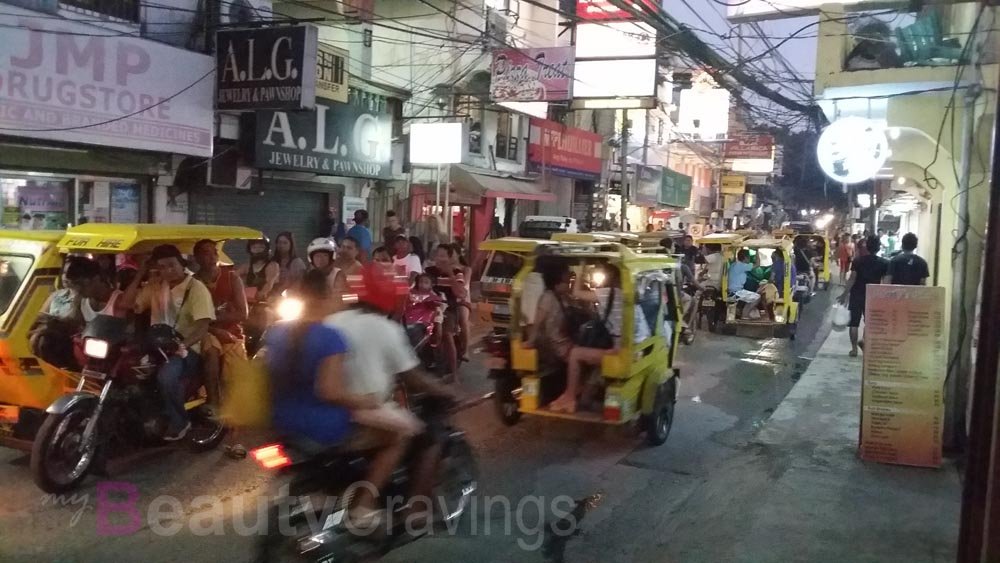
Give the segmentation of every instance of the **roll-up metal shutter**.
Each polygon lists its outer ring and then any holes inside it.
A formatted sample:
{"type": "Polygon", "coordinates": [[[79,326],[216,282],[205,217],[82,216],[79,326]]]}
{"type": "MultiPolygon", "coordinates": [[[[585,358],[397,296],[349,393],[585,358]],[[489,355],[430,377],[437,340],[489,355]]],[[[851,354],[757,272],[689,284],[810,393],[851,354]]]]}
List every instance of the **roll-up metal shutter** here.
{"type": "MultiPolygon", "coordinates": [[[[262,230],[273,242],[278,232],[289,231],[294,235],[298,255],[305,260],[305,249],[320,229],[320,222],[332,194],[297,190],[266,189],[261,193],[255,190],[240,190],[221,188],[203,188],[190,193],[190,223],[220,225],[243,226],[262,230]]],[[[238,263],[246,260],[245,243],[228,243],[224,251],[238,263]]]]}

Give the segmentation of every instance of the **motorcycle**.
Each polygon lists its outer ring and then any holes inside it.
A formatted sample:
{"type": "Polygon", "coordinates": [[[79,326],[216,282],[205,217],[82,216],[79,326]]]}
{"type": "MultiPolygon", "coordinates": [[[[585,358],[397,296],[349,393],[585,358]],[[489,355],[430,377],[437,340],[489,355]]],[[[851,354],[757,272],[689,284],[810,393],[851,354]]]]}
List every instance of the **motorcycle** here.
{"type": "MultiPolygon", "coordinates": [[[[369,464],[362,452],[349,452],[337,447],[327,448],[299,440],[287,439],[251,450],[251,456],[265,470],[277,472],[271,489],[279,492],[267,513],[267,528],[257,547],[256,563],[271,563],[279,561],[324,562],[356,562],[372,560],[415,538],[406,529],[404,511],[409,501],[410,469],[422,450],[415,443],[381,494],[387,508],[387,517],[380,526],[381,533],[354,533],[348,514],[348,506],[355,486],[364,480],[369,464]]],[[[414,413],[426,423],[429,440],[442,445],[434,501],[432,524],[440,526],[457,520],[462,516],[478,486],[478,469],[472,450],[463,433],[451,427],[448,401],[427,396],[413,396],[407,402],[414,413]]]]}
{"type": "Polygon", "coordinates": [[[717,332],[719,319],[724,318],[726,306],[721,291],[717,287],[706,286],[700,297],[701,301],[696,324],[700,329],[703,321],[710,332],[717,332]]]}
{"type": "MultiPolygon", "coordinates": [[[[61,396],[47,408],[47,416],[36,437],[31,454],[30,467],[36,486],[48,493],[62,493],[76,488],[92,470],[100,471],[108,459],[133,450],[162,444],[168,425],[155,375],[158,368],[180,346],[176,333],[168,326],[170,334],[152,334],[165,325],[157,325],[150,328],[151,346],[133,346],[128,342],[125,319],[102,315],[90,322],[81,337],[83,368],[75,391],[61,396]]],[[[225,436],[225,428],[204,405],[204,399],[197,398],[202,384],[200,376],[186,380],[185,397],[190,399],[185,408],[192,425],[186,441],[194,451],[207,451],[216,447],[225,436]]]]}
{"type": "Polygon", "coordinates": [[[440,297],[434,294],[424,295],[411,293],[404,309],[402,320],[411,345],[421,362],[425,370],[436,373],[436,366],[442,365],[438,346],[440,337],[436,328],[439,322],[440,309],[444,302],[440,297]]]}

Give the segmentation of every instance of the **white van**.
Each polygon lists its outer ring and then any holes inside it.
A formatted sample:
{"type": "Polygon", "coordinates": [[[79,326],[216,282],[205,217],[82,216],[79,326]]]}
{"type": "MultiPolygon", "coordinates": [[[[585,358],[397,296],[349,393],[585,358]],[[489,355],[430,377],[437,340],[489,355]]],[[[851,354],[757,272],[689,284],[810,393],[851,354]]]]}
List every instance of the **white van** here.
{"type": "Polygon", "coordinates": [[[527,216],[524,221],[520,224],[518,231],[518,236],[525,238],[542,239],[550,239],[553,234],[558,233],[575,233],[579,232],[576,218],[557,216],[527,216]]]}

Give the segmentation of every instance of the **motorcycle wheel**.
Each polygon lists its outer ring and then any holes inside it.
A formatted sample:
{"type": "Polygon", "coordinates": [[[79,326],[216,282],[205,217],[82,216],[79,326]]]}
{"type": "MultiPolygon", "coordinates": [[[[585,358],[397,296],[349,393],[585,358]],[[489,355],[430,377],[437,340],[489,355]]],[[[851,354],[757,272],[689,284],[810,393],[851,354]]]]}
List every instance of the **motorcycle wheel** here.
{"type": "Polygon", "coordinates": [[[495,392],[494,398],[497,414],[505,426],[512,426],[518,423],[521,417],[518,400],[514,397],[513,392],[517,387],[517,383],[514,378],[504,373],[498,373],[494,379],[495,392]]]}
{"type": "Polygon", "coordinates": [[[227,432],[227,428],[217,419],[211,417],[200,407],[188,412],[192,426],[187,440],[191,450],[195,452],[203,452],[215,449],[223,440],[227,432]]]}
{"type": "Polygon", "coordinates": [[[97,405],[96,401],[84,401],[76,404],[62,414],[49,414],[35,438],[30,459],[30,467],[33,479],[37,486],[46,493],[57,494],[75,489],[86,477],[92,468],[98,453],[96,437],[84,451],[80,450],[84,430],[97,405]]]}

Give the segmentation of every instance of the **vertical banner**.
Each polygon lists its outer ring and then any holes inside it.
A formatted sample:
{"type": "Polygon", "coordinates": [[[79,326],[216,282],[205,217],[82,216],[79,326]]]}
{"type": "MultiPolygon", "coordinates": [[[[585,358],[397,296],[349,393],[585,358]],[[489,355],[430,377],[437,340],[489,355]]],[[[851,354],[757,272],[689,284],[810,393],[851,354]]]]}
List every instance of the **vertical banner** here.
{"type": "Polygon", "coordinates": [[[929,467],[939,467],[942,459],[943,399],[947,348],[944,311],[945,289],[940,287],[883,285],[868,285],[865,318],[865,341],[860,438],[859,448],[862,459],[884,463],[929,467]]]}

